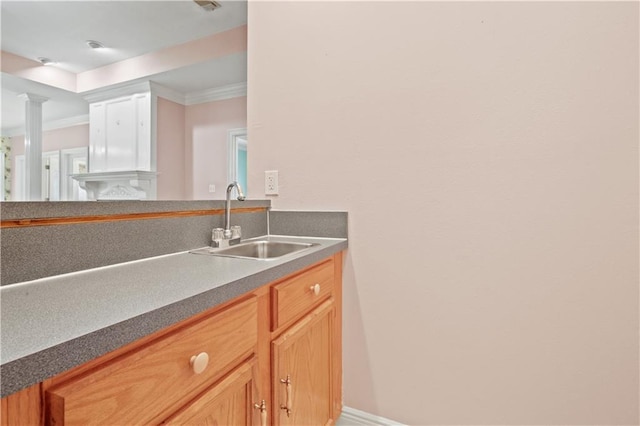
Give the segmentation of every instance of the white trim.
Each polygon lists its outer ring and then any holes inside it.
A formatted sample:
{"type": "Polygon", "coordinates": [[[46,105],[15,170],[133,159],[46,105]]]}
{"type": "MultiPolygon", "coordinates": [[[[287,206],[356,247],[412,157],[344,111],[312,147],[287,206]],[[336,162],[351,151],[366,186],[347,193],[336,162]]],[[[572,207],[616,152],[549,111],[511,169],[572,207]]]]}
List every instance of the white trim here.
{"type": "Polygon", "coordinates": [[[214,88],[191,92],[184,94],[172,89],[151,82],[152,88],[156,95],[163,98],[176,103],[187,106],[221,100],[229,99],[237,97],[247,96],[247,83],[245,82],[214,88]]]}
{"type": "Polygon", "coordinates": [[[344,406],[342,412],[335,426],[405,426],[400,423],[353,408],[344,406]]]}
{"type": "MultiPolygon", "coordinates": [[[[228,153],[227,159],[228,171],[228,182],[232,182],[237,180],[237,154],[239,142],[238,139],[247,137],[247,128],[239,128],[237,129],[232,129],[228,131],[228,141],[227,145],[228,153]]],[[[248,188],[242,188],[246,192],[248,188]]]]}
{"type": "Polygon", "coordinates": [[[157,190],[157,172],[135,170],[125,171],[97,172],[71,175],[72,178],[78,181],[81,188],[87,191],[87,196],[89,200],[156,200],[157,190]]]}
{"type": "Polygon", "coordinates": [[[152,92],[156,93],[162,91],[166,93],[175,91],[164,87],[152,81],[145,80],[147,81],[139,81],[129,82],[125,84],[119,84],[96,89],[82,94],[83,97],[87,102],[92,103],[115,99],[121,97],[135,95],[135,94],[152,92]]]}
{"type": "MultiPolygon", "coordinates": [[[[61,180],[60,193],[60,199],[63,201],[80,201],[80,191],[84,192],[84,190],[78,186],[78,193],[74,199],[74,188],[77,182],[72,178],[73,170],[73,160],[79,158],[83,158],[88,167],[88,146],[84,147],[62,149],[60,152],[60,176],[61,180]]],[[[86,192],[84,199],[86,199],[86,192]]]]}
{"type": "MultiPolygon", "coordinates": [[[[42,126],[42,130],[45,131],[53,130],[70,127],[78,125],[89,124],[89,114],[84,114],[86,115],[82,115],[44,122],[42,126]]],[[[3,135],[11,137],[14,136],[21,136],[25,134],[25,125],[21,126],[15,127],[3,131],[3,135]]]]}
{"type": "Polygon", "coordinates": [[[43,103],[49,100],[50,98],[30,93],[22,93],[24,94],[20,94],[16,97],[25,101],[30,101],[39,103],[43,103]]]}
{"type": "Polygon", "coordinates": [[[214,101],[234,98],[243,96],[247,96],[247,83],[244,82],[201,91],[187,93],[185,96],[185,104],[186,106],[214,101]]]}
{"type": "Polygon", "coordinates": [[[82,115],[55,120],[43,123],[43,130],[52,130],[80,125],[87,124],[89,123],[89,114],[82,115]]]}
{"type": "Polygon", "coordinates": [[[181,105],[186,105],[186,96],[179,92],[169,88],[158,85],[154,86],[155,95],[181,105]]]}

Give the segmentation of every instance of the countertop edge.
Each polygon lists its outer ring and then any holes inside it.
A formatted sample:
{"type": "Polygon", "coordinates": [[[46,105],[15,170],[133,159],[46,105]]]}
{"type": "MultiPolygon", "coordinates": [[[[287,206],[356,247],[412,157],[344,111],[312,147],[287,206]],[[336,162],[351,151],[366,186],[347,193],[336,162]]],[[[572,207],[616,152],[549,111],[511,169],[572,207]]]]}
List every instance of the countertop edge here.
{"type": "Polygon", "coordinates": [[[331,244],[321,249],[273,266],[252,275],[247,276],[151,311],[128,319],[37,352],[0,365],[0,379],[1,397],[5,397],[126,345],[235,298],[342,251],[348,248],[348,241],[345,239],[331,244]]]}

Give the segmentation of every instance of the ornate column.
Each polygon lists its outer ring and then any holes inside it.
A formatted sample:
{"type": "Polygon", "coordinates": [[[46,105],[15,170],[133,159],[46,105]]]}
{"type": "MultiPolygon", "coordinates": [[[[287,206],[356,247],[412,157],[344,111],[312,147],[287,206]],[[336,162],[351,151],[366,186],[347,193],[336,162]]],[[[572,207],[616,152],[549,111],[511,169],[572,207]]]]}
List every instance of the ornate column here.
{"type": "Polygon", "coordinates": [[[25,100],[25,162],[26,180],[25,191],[26,199],[30,201],[38,201],[42,200],[42,105],[48,98],[32,94],[26,93],[18,96],[25,100]]]}

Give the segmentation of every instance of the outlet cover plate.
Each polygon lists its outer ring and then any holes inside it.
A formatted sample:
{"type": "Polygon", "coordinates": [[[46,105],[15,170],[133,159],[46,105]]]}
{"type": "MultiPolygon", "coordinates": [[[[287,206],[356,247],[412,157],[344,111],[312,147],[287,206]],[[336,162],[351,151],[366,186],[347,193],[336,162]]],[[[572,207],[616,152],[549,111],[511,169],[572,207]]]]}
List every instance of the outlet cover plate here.
{"type": "Polygon", "coordinates": [[[278,179],[278,170],[273,170],[271,171],[265,171],[265,195],[278,195],[279,190],[278,179]]]}

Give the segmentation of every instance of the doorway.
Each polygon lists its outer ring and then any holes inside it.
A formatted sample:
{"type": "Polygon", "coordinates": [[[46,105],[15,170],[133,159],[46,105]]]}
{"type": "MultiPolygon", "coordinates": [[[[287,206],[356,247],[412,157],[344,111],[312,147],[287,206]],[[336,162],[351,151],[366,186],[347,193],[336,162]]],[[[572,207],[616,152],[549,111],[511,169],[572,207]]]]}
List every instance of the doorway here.
{"type": "Polygon", "coordinates": [[[247,177],[247,154],[248,142],[247,131],[246,127],[241,129],[233,129],[228,131],[228,182],[238,182],[245,194],[248,194],[247,177]]]}

